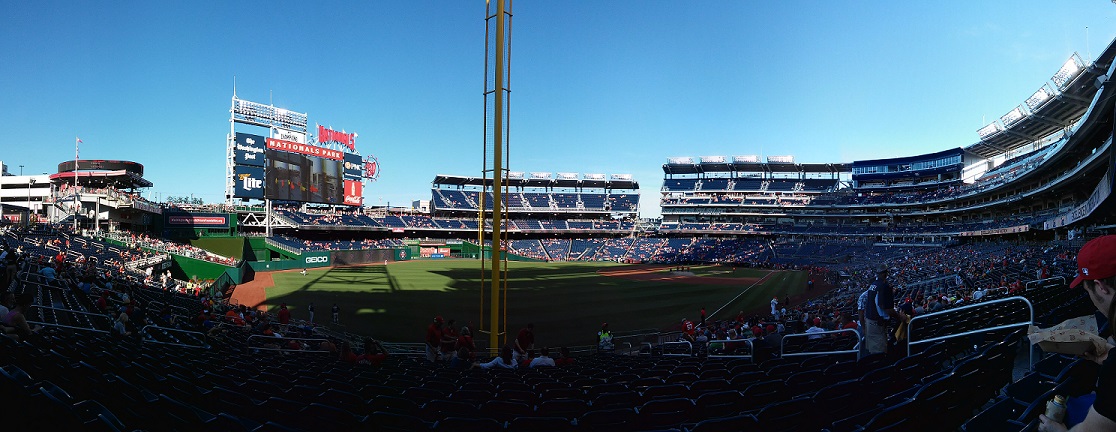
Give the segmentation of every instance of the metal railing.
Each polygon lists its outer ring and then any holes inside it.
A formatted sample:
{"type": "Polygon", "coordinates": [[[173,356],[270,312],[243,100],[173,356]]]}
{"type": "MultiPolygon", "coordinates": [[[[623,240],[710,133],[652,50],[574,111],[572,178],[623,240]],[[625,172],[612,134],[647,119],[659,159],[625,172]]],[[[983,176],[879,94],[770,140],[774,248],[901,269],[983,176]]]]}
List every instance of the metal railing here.
{"type": "Polygon", "coordinates": [[[854,329],[841,329],[812,333],[804,333],[784,335],[781,339],[780,348],[780,357],[804,356],[809,355],[834,355],[851,354],[856,355],[859,361],[860,355],[860,346],[861,342],[859,332],[854,329]],[[852,337],[856,342],[853,347],[844,350],[824,351],[808,351],[787,353],[786,351],[788,338],[794,339],[801,338],[807,338],[806,344],[801,345],[805,348],[809,344],[811,340],[820,340],[829,336],[852,337]],[[838,336],[842,334],[852,334],[849,336],[838,336]]]}
{"type": "Polygon", "coordinates": [[[669,356],[684,356],[688,357],[693,356],[693,345],[688,341],[674,341],[661,344],[662,354],[664,357],[669,356]],[[685,351],[683,352],[673,352],[675,351],[685,351]]]}
{"type": "Polygon", "coordinates": [[[1066,278],[1062,276],[1057,276],[1048,278],[1035,280],[1027,282],[1025,285],[1026,290],[1029,291],[1035,289],[1054,286],[1059,286],[1066,285],[1066,278]],[[1053,282],[1058,281],[1058,284],[1053,282]]]}
{"type": "MultiPolygon", "coordinates": [[[[713,358],[737,358],[752,359],[754,355],[754,346],[752,340],[748,339],[737,339],[735,340],[715,340],[708,343],[707,351],[709,352],[708,357],[713,358]],[[730,351],[728,345],[731,344],[739,344],[747,346],[747,354],[726,354],[730,351]],[[713,354],[716,352],[718,345],[722,353],[720,354],[713,354]]],[[[736,347],[733,352],[738,349],[736,347]]]]}
{"type": "Polygon", "coordinates": [[[304,353],[308,352],[323,353],[328,353],[331,351],[318,349],[297,349],[285,348],[285,342],[293,341],[306,342],[316,342],[320,345],[323,342],[328,342],[328,339],[320,338],[283,337],[260,335],[253,335],[248,337],[245,344],[248,352],[250,353],[254,350],[260,350],[284,352],[291,352],[304,353]],[[253,339],[258,340],[273,340],[276,344],[278,348],[270,348],[263,346],[252,346],[253,339]]]}
{"type": "MultiPolygon", "coordinates": [[[[919,344],[931,343],[943,340],[1000,330],[1019,327],[1026,328],[1034,323],[1034,308],[1031,302],[1024,297],[1014,296],[955,308],[929,314],[921,315],[912,318],[908,325],[908,340],[907,355],[910,356],[912,347],[919,344]],[[923,340],[914,340],[916,324],[929,318],[950,314],[956,314],[971,309],[988,307],[993,304],[1010,302],[1012,301],[1021,301],[1027,306],[1029,319],[1025,321],[979,328],[954,334],[934,337],[923,340]]],[[[1028,366],[1033,365],[1033,350],[1028,348],[1028,366]]]]}
{"type": "MultiPolygon", "coordinates": [[[[31,309],[44,309],[48,310],[68,312],[73,314],[86,315],[102,319],[108,322],[111,328],[112,319],[104,314],[98,313],[59,308],[37,305],[31,305],[31,309]]],[[[47,326],[66,328],[81,330],[87,330],[105,333],[110,331],[104,330],[91,327],[81,327],[66,325],[56,322],[48,322],[27,320],[27,322],[47,326]]],[[[40,316],[45,319],[46,315],[40,311],[40,316]]],[[[91,318],[88,323],[93,324],[93,320],[91,318]]],[[[57,320],[57,313],[54,318],[57,320]]]]}
{"type": "Polygon", "coordinates": [[[172,346],[191,348],[210,348],[209,344],[204,342],[206,335],[200,332],[190,331],[172,328],[161,327],[156,325],[147,325],[140,329],[140,333],[145,337],[141,338],[142,343],[151,343],[172,346]],[[154,338],[154,333],[149,332],[149,329],[155,329],[162,330],[165,335],[169,336],[179,342],[169,342],[158,340],[154,338]],[[174,332],[185,335],[190,335],[200,342],[200,345],[182,343],[179,338],[174,336],[174,332]]]}

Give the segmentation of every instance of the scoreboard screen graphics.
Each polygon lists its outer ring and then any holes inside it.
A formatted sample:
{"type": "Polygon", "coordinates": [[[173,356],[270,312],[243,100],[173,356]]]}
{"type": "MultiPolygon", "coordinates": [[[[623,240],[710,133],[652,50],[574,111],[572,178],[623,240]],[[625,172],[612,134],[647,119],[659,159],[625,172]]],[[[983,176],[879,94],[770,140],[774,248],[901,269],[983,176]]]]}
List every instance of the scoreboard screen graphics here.
{"type": "Polygon", "coordinates": [[[269,199],[331,204],[344,204],[344,172],[343,161],[272,150],[267,150],[266,179],[265,196],[269,199]]]}

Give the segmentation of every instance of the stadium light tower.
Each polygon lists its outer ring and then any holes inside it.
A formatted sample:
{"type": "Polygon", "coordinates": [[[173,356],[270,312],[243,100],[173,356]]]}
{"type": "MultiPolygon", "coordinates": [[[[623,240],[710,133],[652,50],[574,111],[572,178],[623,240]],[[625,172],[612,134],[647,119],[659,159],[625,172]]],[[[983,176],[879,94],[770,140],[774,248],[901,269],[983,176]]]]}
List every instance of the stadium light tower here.
{"type": "MultiPolygon", "coordinates": [[[[501,250],[503,236],[504,210],[506,206],[505,181],[507,174],[508,146],[507,141],[509,105],[508,100],[509,94],[512,0],[486,0],[485,80],[484,97],[485,110],[482,185],[488,185],[488,175],[492,176],[493,209],[491,215],[491,278],[485,279],[485,260],[483,256],[483,240],[480,245],[481,251],[481,273],[480,326],[483,331],[485,306],[484,298],[486,287],[489,293],[489,349],[499,349],[501,332],[506,334],[506,313],[507,281],[507,257],[501,250]],[[503,293],[503,307],[501,307],[501,293],[503,293]]],[[[481,233],[477,237],[483,237],[484,223],[483,213],[485,209],[483,186],[477,213],[481,214],[478,229],[481,233]]]]}

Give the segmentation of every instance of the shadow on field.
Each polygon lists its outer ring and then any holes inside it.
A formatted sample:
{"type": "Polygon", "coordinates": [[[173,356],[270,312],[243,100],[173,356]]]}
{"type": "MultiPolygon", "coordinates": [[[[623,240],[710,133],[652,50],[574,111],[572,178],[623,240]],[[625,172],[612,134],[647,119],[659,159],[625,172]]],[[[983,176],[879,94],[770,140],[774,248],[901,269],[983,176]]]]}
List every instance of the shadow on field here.
{"type": "MultiPolygon", "coordinates": [[[[600,266],[574,265],[563,263],[562,267],[516,267],[508,271],[510,288],[514,290],[529,290],[541,285],[532,285],[527,288],[521,285],[510,283],[514,281],[547,281],[561,279],[567,279],[590,278],[600,276],[596,273],[600,266]]],[[[450,290],[461,290],[476,291],[480,287],[481,273],[479,269],[451,269],[431,270],[430,273],[437,274],[448,278],[453,281],[446,288],[450,290]]],[[[491,268],[484,270],[484,279],[488,281],[491,277],[491,268]]]]}

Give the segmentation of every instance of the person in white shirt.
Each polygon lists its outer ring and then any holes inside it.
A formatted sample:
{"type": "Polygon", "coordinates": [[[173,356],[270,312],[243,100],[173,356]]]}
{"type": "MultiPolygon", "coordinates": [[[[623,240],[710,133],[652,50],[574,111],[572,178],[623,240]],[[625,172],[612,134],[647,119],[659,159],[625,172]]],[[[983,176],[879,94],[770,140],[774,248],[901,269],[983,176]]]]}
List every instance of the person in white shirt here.
{"type": "Polygon", "coordinates": [[[820,333],[826,331],[820,327],[821,323],[821,319],[816,317],[813,321],[813,325],[804,332],[808,334],[812,334],[807,338],[811,340],[818,339],[822,339],[823,335],[813,333],[820,333]]]}
{"type": "Polygon", "coordinates": [[[540,356],[536,358],[531,361],[528,367],[532,369],[538,367],[549,366],[551,367],[556,366],[554,360],[548,356],[549,352],[548,347],[542,347],[540,350],[540,356]]]}

